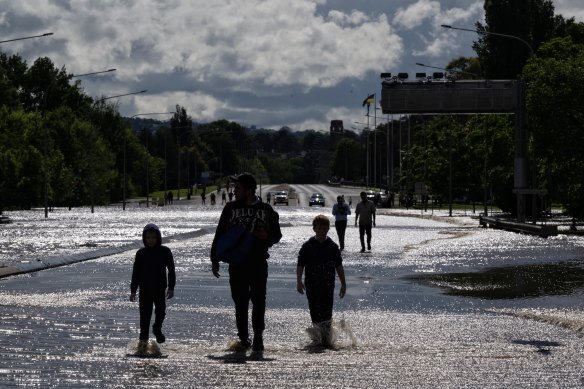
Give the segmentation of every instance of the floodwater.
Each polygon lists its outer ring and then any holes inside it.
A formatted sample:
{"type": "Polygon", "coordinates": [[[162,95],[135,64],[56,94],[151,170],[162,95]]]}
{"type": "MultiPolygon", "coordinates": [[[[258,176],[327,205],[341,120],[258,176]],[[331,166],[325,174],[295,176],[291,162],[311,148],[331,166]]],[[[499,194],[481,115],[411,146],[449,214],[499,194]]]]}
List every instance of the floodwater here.
{"type": "MultiPolygon", "coordinates": [[[[312,235],[311,220],[317,213],[330,213],[330,209],[278,205],[284,237],[271,251],[264,355],[237,354],[226,349],[235,335],[233,307],[229,292],[227,269],[222,267],[220,280],[211,276],[208,255],[212,237],[209,233],[216,225],[221,207],[190,205],[153,208],[131,206],[124,212],[115,207],[96,208],[95,215],[86,210],[56,209],[46,221],[42,211],[8,212],[13,223],[0,226],[0,265],[13,266],[51,256],[67,256],[139,240],[143,225],[156,222],[166,237],[199,229],[205,232],[193,238],[169,242],[177,267],[175,298],[169,301],[164,329],[168,341],[160,347],[166,359],[139,359],[125,357],[134,350],[138,333],[138,306],[127,300],[134,250],[61,267],[0,279],[0,387],[76,388],[239,387],[279,388],[334,387],[344,388],[433,387],[582,387],[584,383],[584,281],[584,240],[575,236],[560,236],[547,239],[479,228],[477,223],[465,217],[424,219],[416,212],[378,216],[370,253],[359,254],[358,230],[349,221],[343,258],[348,287],[345,299],[335,299],[334,324],[338,335],[335,349],[310,348],[310,320],[305,296],[295,291],[295,262],[300,244],[312,235]]],[[[328,234],[336,240],[334,228],[328,234]]]]}

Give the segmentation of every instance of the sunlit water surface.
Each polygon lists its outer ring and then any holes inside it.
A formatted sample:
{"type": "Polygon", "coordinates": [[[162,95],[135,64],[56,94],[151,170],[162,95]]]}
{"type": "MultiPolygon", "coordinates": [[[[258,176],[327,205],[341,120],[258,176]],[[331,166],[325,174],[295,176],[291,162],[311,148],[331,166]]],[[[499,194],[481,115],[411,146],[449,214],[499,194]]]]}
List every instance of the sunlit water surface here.
{"type": "MultiPolygon", "coordinates": [[[[161,348],[167,359],[129,359],[125,354],[134,352],[138,329],[138,307],[128,299],[133,251],[48,270],[0,280],[0,387],[101,387],[264,387],[581,387],[584,383],[582,282],[577,279],[583,269],[582,239],[563,236],[545,239],[464,225],[417,218],[378,216],[370,253],[359,254],[358,230],[349,223],[343,256],[348,285],[347,297],[336,300],[334,316],[339,335],[334,349],[311,348],[307,329],[311,326],[305,297],[295,292],[295,265],[299,246],[312,234],[311,221],[316,214],[330,212],[321,208],[278,207],[284,237],[271,251],[264,356],[227,352],[227,345],[236,335],[226,267],[221,268],[222,278],[216,279],[209,273],[210,234],[170,243],[177,266],[176,298],[169,301],[164,329],[168,340],[161,348]]],[[[175,207],[157,208],[98,208],[93,215],[87,210],[55,210],[46,221],[42,212],[9,212],[13,223],[1,227],[0,264],[9,265],[55,255],[63,256],[139,241],[143,225],[154,221],[166,236],[215,227],[221,207],[175,207]]],[[[334,227],[329,235],[336,240],[334,227]]]]}

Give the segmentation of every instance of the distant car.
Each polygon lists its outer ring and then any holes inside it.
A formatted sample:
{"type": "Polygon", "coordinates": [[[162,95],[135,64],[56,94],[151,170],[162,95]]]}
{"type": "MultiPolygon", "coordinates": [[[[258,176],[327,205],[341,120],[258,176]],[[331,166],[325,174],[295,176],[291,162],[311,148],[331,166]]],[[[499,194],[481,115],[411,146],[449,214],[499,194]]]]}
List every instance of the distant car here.
{"type": "Polygon", "coordinates": [[[273,193],[273,203],[274,205],[279,204],[284,204],[289,205],[288,194],[288,192],[284,191],[277,191],[273,193]]]}
{"type": "Polygon", "coordinates": [[[315,193],[313,194],[312,194],[309,200],[309,206],[316,205],[320,205],[324,207],[325,205],[325,199],[323,195],[319,193],[315,193]]]}
{"type": "Polygon", "coordinates": [[[389,198],[388,194],[385,193],[385,191],[378,192],[377,203],[376,205],[383,207],[388,207],[389,205],[389,198]]]}
{"type": "Polygon", "coordinates": [[[366,191],[367,200],[369,200],[375,202],[376,200],[376,193],[374,191],[370,190],[366,191]]]}

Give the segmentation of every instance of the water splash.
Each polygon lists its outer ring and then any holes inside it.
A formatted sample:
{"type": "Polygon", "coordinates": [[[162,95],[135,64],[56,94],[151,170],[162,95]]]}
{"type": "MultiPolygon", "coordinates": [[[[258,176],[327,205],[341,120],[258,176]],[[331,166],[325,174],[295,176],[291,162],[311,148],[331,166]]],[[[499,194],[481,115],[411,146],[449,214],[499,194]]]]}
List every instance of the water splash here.
{"type": "Polygon", "coordinates": [[[163,355],[160,345],[156,341],[152,340],[148,341],[145,348],[140,344],[142,342],[136,339],[129,342],[127,346],[127,355],[133,355],[147,357],[159,357],[163,355]]]}
{"type": "Polygon", "coordinates": [[[350,325],[343,319],[338,320],[340,321],[333,320],[317,323],[305,330],[309,337],[310,341],[306,346],[310,348],[317,347],[331,348],[336,350],[344,348],[353,348],[357,346],[357,339],[350,325]]]}

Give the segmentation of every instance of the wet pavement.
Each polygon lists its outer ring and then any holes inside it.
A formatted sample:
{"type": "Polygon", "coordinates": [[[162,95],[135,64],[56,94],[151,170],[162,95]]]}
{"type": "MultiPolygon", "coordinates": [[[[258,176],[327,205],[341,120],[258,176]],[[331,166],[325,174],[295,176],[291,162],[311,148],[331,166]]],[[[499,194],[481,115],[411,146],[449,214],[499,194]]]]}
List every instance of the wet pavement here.
{"type": "MultiPolygon", "coordinates": [[[[0,265],[17,266],[51,257],[69,258],[80,253],[89,254],[112,247],[122,248],[139,238],[143,225],[155,221],[169,241],[177,266],[176,297],[169,301],[164,329],[168,340],[161,348],[167,359],[138,359],[125,357],[134,347],[138,332],[138,304],[129,302],[129,282],[135,249],[130,247],[111,255],[59,267],[0,279],[0,387],[76,388],[169,387],[258,387],[262,388],[331,387],[356,388],[433,387],[583,387],[584,381],[583,239],[575,236],[560,236],[546,239],[478,227],[478,222],[462,215],[450,218],[436,212],[433,218],[421,218],[420,211],[380,210],[370,253],[359,254],[358,230],[349,224],[343,256],[348,287],[345,299],[335,299],[334,315],[338,338],[335,349],[311,349],[306,329],[310,324],[306,298],[295,291],[295,266],[298,247],[312,234],[311,221],[316,214],[330,212],[330,207],[278,206],[284,238],[271,251],[264,354],[260,357],[227,352],[227,345],[236,335],[226,267],[221,269],[222,277],[216,280],[210,273],[208,257],[213,230],[221,208],[185,203],[159,208],[130,207],[123,213],[115,207],[96,208],[95,215],[86,210],[57,210],[45,221],[41,211],[8,213],[13,223],[1,226],[0,265]]],[[[333,227],[329,236],[337,240],[333,227]]]]}

